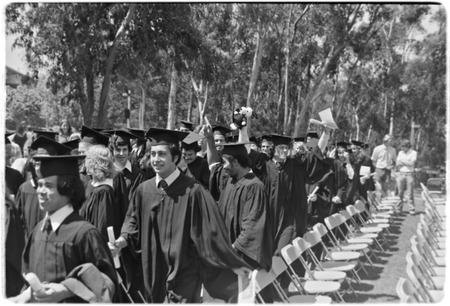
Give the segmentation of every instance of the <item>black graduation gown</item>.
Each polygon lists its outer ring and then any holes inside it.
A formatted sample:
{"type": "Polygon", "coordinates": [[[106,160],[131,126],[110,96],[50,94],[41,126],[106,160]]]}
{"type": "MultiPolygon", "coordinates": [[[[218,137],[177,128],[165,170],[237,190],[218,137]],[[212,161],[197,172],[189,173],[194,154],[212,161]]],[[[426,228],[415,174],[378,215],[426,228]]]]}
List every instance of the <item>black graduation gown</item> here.
{"type": "Polygon", "coordinates": [[[283,247],[290,243],[295,237],[300,237],[306,232],[308,220],[306,184],[312,184],[321,179],[328,170],[328,166],[322,161],[323,157],[318,147],[303,155],[297,155],[293,157],[288,157],[280,167],[271,160],[266,161],[265,173],[262,174],[262,180],[267,189],[269,196],[269,203],[272,216],[272,221],[274,225],[274,250],[275,254],[279,255],[283,247]]]}
{"type": "Polygon", "coordinates": [[[194,178],[198,180],[206,189],[209,189],[209,184],[210,172],[208,164],[208,162],[204,159],[198,156],[197,156],[194,161],[190,164],[187,165],[190,173],[192,174],[194,178]]]}
{"type": "Polygon", "coordinates": [[[374,172],[374,167],[370,158],[366,156],[361,156],[359,159],[354,161],[353,165],[354,173],[355,173],[352,182],[350,191],[348,197],[349,204],[354,204],[356,200],[357,200],[361,197],[367,201],[367,190],[375,190],[372,188],[373,182],[373,177],[369,178],[364,184],[361,184],[360,179],[360,172],[361,166],[366,166],[371,168],[371,172],[374,172]]]}
{"type": "MultiPolygon", "coordinates": [[[[145,179],[145,173],[141,169],[134,165],[132,165],[131,173],[126,167],[122,171],[123,176],[124,176],[126,188],[129,201],[132,197],[132,195],[137,188],[145,179]]],[[[127,206],[125,211],[125,213],[128,208],[128,206],[127,206]]]]}
{"type": "Polygon", "coordinates": [[[9,190],[11,194],[15,196],[20,186],[24,183],[24,179],[21,173],[17,170],[7,166],[5,166],[5,178],[6,186],[9,190]]]}
{"type": "MultiPolygon", "coordinates": [[[[62,222],[59,228],[49,234],[41,231],[42,220],[32,232],[28,241],[27,241],[23,255],[23,269],[24,273],[33,272],[37,275],[41,282],[49,282],[60,283],[66,279],[70,272],[80,265],[87,263],[91,263],[109,278],[113,281],[117,292],[117,278],[111,254],[105,239],[95,227],[83,219],[77,212],[73,212],[62,222]]],[[[67,302],[82,302],[83,300],[76,296],[65,301],[67,302]]]]}
{"type": "Polygon", "coordinates": [[[226,187],[221,193],[218,205],[224,219],[229,232],[230,240],[238,251],[244,254],[244,261],[247,257],[252,260],[247,262],[254,268],[262,268],[266,270],[270,270],[272,259],[272,226],[270,222],[268,211],[268,200],[264,185],[253,173],[249,173],[238,180],[229,177],[226,187]]]}
{"type": "Polygon", "coordinates": [[[5,208],[4,206],[5,214],[5,235],[4,233],[5,241],[5,285],[6,289],[5,293],[7,298],[18,295],[21,291],[22,287],[26,284],[22,276],[22,253],[24,249],[25,241],[24,229],[18,211],[14,205],[9,199],[5,199],[5,208]]]}
{"type": "Polygon", "coordinates": [[[27,239],[28,237],[36,225],[45,217],[45,213],[40,207],[36,190],[33,186],[30,179],[20,186],[18,191],[15,197],[15,202],[22,220],[24,228],[25,236],[27,239]]]}
{"type": "MultiPolygon", "coordinates": [[[[228,237],[226,228],[217,206],[209,193],[194,179],[180,173],[179,177],[164,192],[157,188],[155,182],[156,178],[146,181],[139,186],[133,197],[130,207],[131,211],[124,223],[122,230],[122,236],[126,238],[131,249],[142,250],[142,261],[145,289],[145,296],[148,302],[163,303],[167,296],[171,301],[175,300],[194,303],[200,302],[199,297],[202,281],[210,294],[210,287],[213,281],[210,276],[218,276],[213,270],[229,271],[229,268],[247,266],[233,251],[228,237]]],[[[237,278],[234,274],[233,282],[237,284],[237,278]]],[[[225,290],[224,286],[215,290],[225,290]]]]}
{"type": "Polygon", "coordinates": [[[106,240],[110,240],[108,238],[107,227],[113,226],[116,238],[120,233],[121,224],[117,224],[114,208],[114,192],[111,186],[104,184],[93,188],[92,188],[89,196],[83,204],[79,212],[79,213],[85,220],[89,222],[97,228],[106,240]]]}

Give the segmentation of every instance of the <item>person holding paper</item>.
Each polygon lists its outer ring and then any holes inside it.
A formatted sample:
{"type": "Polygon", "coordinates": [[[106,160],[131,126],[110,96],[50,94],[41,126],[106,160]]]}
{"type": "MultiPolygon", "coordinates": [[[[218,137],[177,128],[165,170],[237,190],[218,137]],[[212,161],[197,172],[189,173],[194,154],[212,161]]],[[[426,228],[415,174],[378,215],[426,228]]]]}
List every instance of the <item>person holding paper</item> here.
{"type": "Polygon", "coordinates": [[[82,204],[85,197],[84,188],[79,176],[78,159],[83,156],[65,155],[67,156],[34,156],[35,160],[41,162],[37,190],[39,205],[45,213],[45,218],[33,229],[24,249],[22,270],[24,274],[34,272],[42,284],[44,291],[34,292],[29,286],[18,295],[8,300],[17,303],[56,303],[60,302],[73,303],[89,302],[94,303],[111,303],[115,301],[114,297],[117,287],[117,278],[112,256],[105,239],[97,229],[78,214],[78,210],[82,204]]]}
{"type": "Polygon", "coordinates": [[[374,172],[374,168],[370,158],[364,155],[361,149],[363,142],[355,140],[351,140],[352,160],[351,159],[352,166],[354,170],[354,176],[352,182],[352,186],[348,195],[348,200],[351,203],[355,203],[355,201],[362,198],[367,204],[368,200],[367,196],[368,192],[371,188],[371,173],[374,172]]]}
{"type": "Polygon", "coordinates": [[[401,211],[403,207],[403,203],[406,201],[408,204],[409,212],[412,216],[415,214],[414,191],[414,168],[417,157],[417,152],[411,148],[411,144],[409,140],[406,139],[401,142],[401,149],[399,153],[398,153],[396,166],[398,170],[397,175],[397,179],[398,193],[400,198],[400,202],[396,208],[401,211]]]}
{"type": "Polygon", "coordinates": [[[212,196],[198,181],[183,174],[176,166],[181,154],[179,144],[189,133],[178,131],[154,128],[150,128],[145,136],[153,140],[147,148],[151,156],[150,162],[156,173],[155,177],[142,183],[137,189],[131,201],[128,213],[122,228],[120,237],[114,243],[108,243],[112,253],[116,254],[125,247],[129,248],[134,252],[141,252],[145,291],[144,296],[149,303],[201,303],[200,291],[203,285],[210,295],[216,298],[227,300],[238,293],[237,274],[244,275],[250,271],[249,267],[234,251],[227,234],[227,230],[219,210],[212,196]]]}

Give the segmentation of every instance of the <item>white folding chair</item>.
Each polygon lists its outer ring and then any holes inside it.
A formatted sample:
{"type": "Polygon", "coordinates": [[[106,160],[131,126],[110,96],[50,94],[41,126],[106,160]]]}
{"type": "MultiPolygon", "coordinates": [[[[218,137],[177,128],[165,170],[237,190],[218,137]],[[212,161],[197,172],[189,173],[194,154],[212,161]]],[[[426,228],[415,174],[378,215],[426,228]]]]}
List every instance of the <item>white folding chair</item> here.
{"type": "Polygon", "coordinates": [[[350,222],[351,224],[351,217],[348,211],[346,210],[342,210],[338,213],[344,218],[345,222],[343,224],[344,226],[347,230],[347,236],[350,238],[365,238],[372,239],[377,247],[381,252],[385,252],[380,242],[378,241],[379,233],[361,233],[356,230],[354,226],[351,226],[347,223],[350,222]]]}
{"type": "Polygon", "coordinates": [[[282,288],[277,278],[282,274],[287,272],[288,267],[281,257],[275,255],[272,259],[272,266],[270,271],[268,272],[262,269],[257,271],[255,276],[256,284],[256,294],[261,302],[265,302],[264,301],[260,293],[262,289],[263,289],[269,285],[272,284],[275,290],[275,294],[280,298],[283,303],[291,303],[298,304],[296,303],[319,304],[330,304],[332,301],[331,297],[319,295],[314,295],[296,294],[288,297],[282,288]]]}
{"type": "Polygon", "coordinates": [[[422,300],[416,289],[410,280],[402,277],[400,277],[397,283],[396,290],[397,294],[400,299],[400,303],[417,303],[422,302],[422,300]]]}
{"type": "Polygon", "coordinates": [[[436,266],[428,260],[422,256],[421,252],[420,254],[417,244],[419,243],[415,240],[411,240],[411,249],[413,258],[416,258],[416,260],[420,265],[425,272],[426,270],[428,274],[432,276],[445,276],[446,272],[446,267],[444,266],[436,266]]]}
{"type": "Polygon", "coordinates": [[[424,242],[419,239],[417,235],[414,235],[410,237],[411,246],[416,246],[419,254],[430,262],[431,265],[438,267],[445,267],[446,265],[446,260],[445,256],[438,256],[434,254],[433,254],[432,250],[430,250],[424,242]]]}
{"type": "Polygon", "coordinates": [[[410,263],[416,267],[417,267],[420,276],[423,280],[427,287],[428,288],[436,290],[441,290],[444,288],[445,276],[436,276],[430,275],[428,271],[423,267],[419,259],[415,256],[414,256],[412,251],[408,251],[406,254],[406,259],[407,263],[410,263]]]}
{"type": "Polygon", "coordinates": [[[428,289],[426,285],[420,277],[420,274],[418,270],[413,264],[409,263],[407,263],[406,271],[407,271],[408,276],[416,288],[420,288],[421,289],[417,291],[421,294],[422,299],[427,303],[436,303],[441,301],[444,297],[444,291],[442,290],[432,290],[428,289]]]}
{"type": "Polygon", "coordinates": [[[334,294],[339,301],[344,302],[343,298],[339,291],[341,287],[341,283],[334,281],[319,281],[314,278],[314,274],[310,272],[301,255],[300,250],[292,245],[286,245],[281,251],[282,256],[288,267],[287,271],[290,277],[295,288],[300,292],[306,294],[334,294]],[[308,278],[297,274],[292,265],[296,260],[300,261],[308,274],[308,278]]]}
{"type": "Polygon", "coordinates": [[[364,219],[360,216],[358,211],[354,205],[347,205],[346,209],[350,216],[350,221],[357,231],[361,233],[377,233],[382,239],[384,244],[388,246],[389,248],[389,244],[383,233],[384,228],[375,224],[373,225],[369,225],[365,223],[364,219]]]}
{"type": "Polygon", "coordinates": [[[324,224],[320,223],[316,223],[312,228],[320,235],[321,239],[320,241],[323,247],[325,259],[336,261],[340,261],[357,260],[358,264],[358,270],[362,269],[366,275],[368,275],[367,271],[362,263],[360,259],[364,255],[360,252],[350,251],[339,251],[338,247],[334,244],[333,240],[329,237],[327,228],[324,224]],[[329,243],[330,242],[331,246],[329,248],[324,241],[324,237],[328,238],[329,243]]]}
{"type": "Polygon", "coordinates": [[[417,237],[418,242],[423,244],[423,246],[427,252],[429,251],[431,255],[439,257],[445,257],[446,253],[446,249],[440,249],[430,244],[429,241],[424,235],[421,224],[418,224],[417,227],[416,231],[417,237]]]}
{"type": "Polygon", "coordinates": [[[373,239],[361,238],[354,238],[353,240],[349,241],[344,233],[340,230],[340,225],[345,222],[344,218],[338,213],[332,215],[325,218],[324,221],[328,229],[328,235],[333,241],[340,251],[358,251],[362,252],[370,264],[373,266],[373,263],[370,257],[370,253],[376,260],[377,258],[374,252],[370,249],[369,245],[373,243],[373,239]],[[333,233],[334,229],[341,233],[342,241],[333,233]]]}
{"type": "MultiPolygon", "coordinates": [[[[330,259],[328,251],[323,243],[320,235],[317,231],[313,230],[314,231],[309,231],[303,235],[303,239],[309,243],[310,247],[307,251],[311,258],[317,266],[320,269],[324,271],[334,271],[351,272],[355,279],[359,284],[361,280],[357,272],[359,261],[352,259],[343,258],[340,260],[334,260],[330,259]],[[322,247],[321,251],[323,250],[318,257],[313,251],[312,247],[322,247]]],[[[357,259],[360,255],[354,252],[355,254],[351,254],[350,258],[351,258],[355,255],[357,259]]]]}

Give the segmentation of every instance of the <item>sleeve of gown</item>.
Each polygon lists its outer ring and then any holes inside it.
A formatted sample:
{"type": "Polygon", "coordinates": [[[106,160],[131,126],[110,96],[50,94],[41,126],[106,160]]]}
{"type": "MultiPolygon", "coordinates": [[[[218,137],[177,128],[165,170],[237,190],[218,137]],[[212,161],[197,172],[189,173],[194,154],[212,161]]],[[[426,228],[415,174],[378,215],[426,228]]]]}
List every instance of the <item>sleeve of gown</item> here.
{"type": "Polygon", "coordinates": [[[190,235],[192,240],[195,245],[198,252],[204,263],[210,266],[221,268],[237,268],[245,266],[248,267],[248,265],[240,259],[234,251],[230,242],[225,224],[221,216],[217,205],[212,197],[204,188],[199,185],[198,189],[193,192],[193,196],[190,200],[191,208],[191,222],[190,235]]]}
{"type": "Polygon", "coordinates": [[[121,212],[122,221],[125,216],[127,211],[129,202],[127,189],[125,177],[120,172],[114,177],[113,182],[114,196],[116,200],[116,204],[120,207],[116,210],[121,212]]]}
{"type": "Polygon", "coordinates": [[[242,220],[241,227],[241,231],[234,244],[237,249],[258,263],[263,268],[267,270],[270,269],[272,257],[272,226],[267,215],[267,206],[268,208],[267,197],[263,185],[255,184],[249,187],[248,192],[242,196],[245,201],[243,209],[242,216],[246,216],[242,220]]]}
{"type": "Polygon", "coordinates": [[[141,202],[141,194],[138,189],[143,187],[142,186],[137,189],[132,198],[130,202],[126,216],[121,229],[121,236],[127,240],[128,246],[130,249],[135,251],[140,249],[139,244],[140,246],[139,227],[140,222],[141,214],[140,216],[141,208],[140,210],[141,202]]]}
{"type": "Polygon", "coordinates": [[[324,162],[324,157],[322,153],[318,147],[314,147],[311,151],[306,154],[304,158],[306,182],[310,184],[313,184],[321,180],[324,176],[329,170],[329,166],[324,162]]]}
{"type": "MultiPolygon", "coordinates": [[[[75,268],[73,271],[69,272],[68,277],[74,277],[79,281],[83,282],[86,286],[91,288],[100,297],[101,296],[104,298],[113,297],[115,289],[118,285],[117,275],[115,270],[111,253],[104,238],[97,229],[93,228],[84,232],[80,237],[80,241],[76,243],[79,245],[80,258],[83,258],[83,262],[87,264],[92,264],[96,270],[102,274],[94,273],[89,278],[90,272],[94,272],[94,269],[86,269],[91,266],[89,265],[84,266],[85,270],[75,268]],[[99,281],[93,281],[92,276],[95,274],[99,281]]],[[[63,283],[67,281],[67,277],[66,279],[63,283]]]]}
{"type": "Polygon", "coordinates": [[[209,182],[209,190],[215,201],[219,201],[220,195],[225,186],[226,179],[227,177],[224,169],[222,164],[216,164],[211,168],[209,182]]]}

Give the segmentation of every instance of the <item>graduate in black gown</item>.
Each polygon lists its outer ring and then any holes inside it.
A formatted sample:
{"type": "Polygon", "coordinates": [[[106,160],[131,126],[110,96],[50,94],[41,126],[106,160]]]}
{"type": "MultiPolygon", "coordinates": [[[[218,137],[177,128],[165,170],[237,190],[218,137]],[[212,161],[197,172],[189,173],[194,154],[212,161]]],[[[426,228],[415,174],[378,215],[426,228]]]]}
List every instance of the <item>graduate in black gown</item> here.
{"type": "Polygon", "coordinates": [[[4,269],[5,289],[5,294],[7,298],[18,295],[25,284],[22,274],[22,255],[25,243],[25,238],[24,231],[20,216],[10,195],[8,188],[6,188],[5,193],[4,217],[5,227],[4,239],[5,255],[4,269]]]}
{"type": "Polygon", "coordinates": [[[366,203],[368,202],[367,193],[370,187],[370,181],[373,185],[373,181],[370,175],[361,176],[361,168],[364,166],[369,168],[372,174],[375,170],[373,164],[369,156],[364,155],[360,147],[364,144],[362,142],[355,140],[351,140],[352,160],[352,166],[354,170],[354,177],[352,181],[352,186],[348,197],[352,204],[356,202],[356,200],[361,199],[366,203]]]}
{"type": "Polygon", "coordinates": [[[78,172],[78,156],[41,156],[35,158],[41,162],[37,191],[39,198],[39,204],[46,214],[45,218],[33,230],[26,244],[23,256],[23,273],[34,272],[42,283],[44,290],[35,292],[29,287],[9,300],[17,303],[38,302],[42,303],[73,302],[112,302],[117,285],[117,279],[111,254],[104,238],[96,228],[82,218],[77,211],[84,199],[83,187],[78,172]]]}
{"type": "Polygon", "coordinates": [[[88,196],[80,209],[80,215],[96,227],[102,234],[107,241],[108,239],[107,227],[112,226],[116,235],[120,235],[121,222],[116,220],[121,212],[118,208],[114,194],[112,178],[113,164],[112,154],[109,149],[101,145],[93,145],[88,151],[86,155],[85,162],[87,174],[92,178],[90,182],[91,188],[88,196]]]}
{"type": "MultiPolygon", "coordinates": [[[[33,177],[20,186],[15,198],[16,207],[17,207],[23,223],[25,233],[25,237],[27,238],[38,222],[44,218],[44,212],[40,209],[36,189],[37,185],[33,177]]],[[[44,136],[40,136],[31,144],[30,148],[31,152],[30,165],[32,172],[37,171],[40,166],[40,162],[34,161],[34,156],[51,155],[51,156],[56,155],[69,154],[70,148],[51,139],[44,136]]]]}
{"type": "Polygon", "coordinates": [[[183,142],[181,146],[182,152],[182,156],[183,160],[186,165],[185,169],[181,169],[182,172],[188,176],[196,179],[207,189],[209,189],[209,185],[210,171],[207,160],[195,154],[200,151],[200,147],[197,141],[194,142],[189,144],[183,142]]]}
{"type": "Polygon", "coordinates": [[[114,244],[109,244],[113,254],[126,247],[142,251],[142,261],[145,289],[145,298],[152,303],[173,302],[199,303],[202,284],[213,297],[228,300],[233,294],[237,294],[237,277],[232,271],[246,275],[249,271],[246,264],[237,255],[232,248],[225,225],[213,198],[198,181],[181,173],[176,165],[181,153],[178,143],[188,134],[178,131],[151,128],[146,135],[154,140],[150,148],[152,166],[157,174],[154,178],[146,181],[139,186],[130,205],[131,212],[124,223],[121,235],[114,244]]]}
{"type": "MultiPolygon", "coordinates": [[[[220,171],[220,167],[229,174],[229,178],[225,187],[220,194],[218,205],[224,219],[229,232],[230,239],[238,253],[253,269],[264,269],[268,271],[270,269],[272,260],[272,229],[267,194],[264,185],[251,170],[251,162],[247,152],[247,148],[241,143],[229,143],[224,145],[222,153],[222,162],[217,166],[213,167],[213,171],[220,171]]],[[[211,148],[212,156],[217,155],[214,146],[211,148]]]]}

